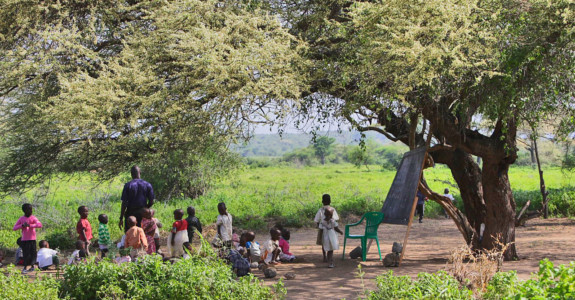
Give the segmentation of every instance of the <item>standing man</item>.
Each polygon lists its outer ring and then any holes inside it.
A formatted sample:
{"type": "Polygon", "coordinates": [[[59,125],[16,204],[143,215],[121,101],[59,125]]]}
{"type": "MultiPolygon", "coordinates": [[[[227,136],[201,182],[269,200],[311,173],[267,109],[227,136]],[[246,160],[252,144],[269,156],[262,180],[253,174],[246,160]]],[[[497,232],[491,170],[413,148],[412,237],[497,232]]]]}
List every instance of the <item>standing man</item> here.
{"type": "Polygon", "coordinates": [[[129,216],[134,216],[137,221],[137,226],[141,227],[142,213],[142,209],[152,207],[154,200],[154,195],[152,185],[146,181],[142,180],[140,177],[140,169],[138,166],[134,165],[131,169],[132,180],[124,185],[124,186],[121,198],[122,202],[120,219],[119,224],[120,228],[124,227],[125,232],[129,229],[127,225],[129,216]]]}
{"type": "Polygon", "coordinates": [[[417,197],[418,199],[416,209],[416,214],[419,215],[419,223],[420,223],[424,222],[422,221],[424,214],[424,209],[425,203],[428,199],[422,192],[418,190],[417,193],[417,197]]]}

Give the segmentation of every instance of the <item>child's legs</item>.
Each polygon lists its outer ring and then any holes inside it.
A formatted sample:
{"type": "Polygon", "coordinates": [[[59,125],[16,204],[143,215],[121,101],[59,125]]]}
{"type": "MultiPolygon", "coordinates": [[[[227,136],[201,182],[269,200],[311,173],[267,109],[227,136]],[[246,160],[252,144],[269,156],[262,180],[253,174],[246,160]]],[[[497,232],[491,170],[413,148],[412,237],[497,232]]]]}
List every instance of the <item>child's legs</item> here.
{"type": "Polygon", "coordinates": [[[107,253],[108,253],[109,250],[106,248],[100,248],[101,252],[101,257],[104,258],[105,258],[107,253]]]}
{"type": "Polygon", "coordinates": [[[22,241],[22,248],[24,264],[24,270],[29,265],[33,267],[36,260],[36,254],[37,256],[36,247],[36,240],[31,240],[27,241],[22,241]]]}
{"type": "Polygon", "coordinates": [[[328,262],[333,263],[333,250],[329,251],[327,251],[327,258],[328,262]]]}
{"type": "Polygon", "coordinates": [[[60,263],[59,258],[57,255],[54,255],[52,258],[53,265],[56,265],[54,266],[59,267],[60,263]]]}
{"type": "Polygon", "coordinates": [[[323,245],[322,244],[322,248],[323,260],[326,261],[327,260],[326,253],[326,252],[323,245]]]}
{"type": "Polygon", "coordinates": [[[155,236],[154,241],[156,248],[156,252],[157,254],[160,248],[160,240],[159,236],[157,239],[155,236]]]}

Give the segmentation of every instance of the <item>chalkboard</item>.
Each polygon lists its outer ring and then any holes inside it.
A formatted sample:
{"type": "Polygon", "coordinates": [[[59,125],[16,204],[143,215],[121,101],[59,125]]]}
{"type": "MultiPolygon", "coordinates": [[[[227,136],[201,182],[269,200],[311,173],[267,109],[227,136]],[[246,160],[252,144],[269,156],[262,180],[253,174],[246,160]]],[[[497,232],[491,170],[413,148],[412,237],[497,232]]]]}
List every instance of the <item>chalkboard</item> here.
{"type": "Polygon", "coordinates": [[[421,147],[405,153],[400,164],[383,206],[382,211],[384,215],[383,223],[406,225],[409,223],[410,216],[415,197],[426,152],[426,147],[421,147]]]}

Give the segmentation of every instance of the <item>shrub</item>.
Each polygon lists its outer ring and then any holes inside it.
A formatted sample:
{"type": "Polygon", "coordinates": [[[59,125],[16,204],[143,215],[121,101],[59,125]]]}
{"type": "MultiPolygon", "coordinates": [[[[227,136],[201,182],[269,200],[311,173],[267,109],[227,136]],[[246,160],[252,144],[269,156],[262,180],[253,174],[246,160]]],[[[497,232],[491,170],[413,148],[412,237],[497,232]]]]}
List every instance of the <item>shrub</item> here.
{"type": "Polygon", "coordinates": [[[434,274],[424,273],[419,273],[417,279],[413,280],[408,276],[393,276],[393,272],[390,271],[376,278],[377,290],[369,292],[368,299],[472,299],[472,293],[470,290],[460,287],[459,282],[442,270],[434,274]]]}
{"type": "Polygon", "coordinates": [[[0,299],[12,299],[16,300],[20,299],[24,300],[33,299],[41,299],[45,300],[56,299],[60,299],[58,296],[58,282],[51,277],[45,276],[40,276],[35,280],[34,284],[30,284],[28,276],[21,275],[19,270],[17,270],[12,264],[6,268],[5,272],[0,273],[0,299]]]}
{"type": "Polygon", "coordinates": [[[539,265],[539,270],[535,277],[518,285],[515,298],[540,299],[571,299],[575,298],[575,262],[571,262],[569,266],[561,265],[556,268],[552,262],[547,259],[543,259],[539,265]]]}
{"type": "Polygon", "coordinates": [[[518,286],[520,283],[518,279],[515,271],[510,271],[508,272],[500,272],[495,274],[492,278],[489,284],[486,289],[486,292],[482,296],[483,299],[491,299],[496,300],[513,298],[518,292],[518,286]]]}
{"type": "Polygon", "coordinates": [[[76,299],[181,299],[191,297],[195,299],[236,299],[245,298],[247,294],[255,299],[270,299],[281,298],[286,294],[281,281],[276,285],[275,290],[262,286],[260,282],[251,275],[236,279],[231,270],[230,266],[218,259],[211,253],[205,257],[195,256],[187,260],[181,260],[173,264],[164,263],[161,257],[156,255],[143,257],[139,263],[131,263],[118,265],[108,260],[97,263],[85,263],[66,267],[61,289],[63,295],[76,299]]]}
{"type": "Polygon", "coordinates": [[[491,281],[487,289],[486,293],[482,295],[483,299],[570,299],[575,298],[575,262],[571,262],[568,266],[562,265],[555,267],[553,263],[547,259],[540,261],[538,273],[534,275],[532,279],[525,281],[518,280],[515,272],[513,271],[496,274],[491,281]]]}

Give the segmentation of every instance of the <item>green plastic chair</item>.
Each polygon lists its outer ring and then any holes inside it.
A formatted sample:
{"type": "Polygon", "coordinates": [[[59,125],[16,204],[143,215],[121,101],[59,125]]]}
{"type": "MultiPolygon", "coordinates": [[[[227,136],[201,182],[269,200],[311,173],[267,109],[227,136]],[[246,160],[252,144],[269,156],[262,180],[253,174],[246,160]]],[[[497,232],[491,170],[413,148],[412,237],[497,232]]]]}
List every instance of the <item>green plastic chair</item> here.
{"type": "Polygon", "coordinates": [[[381,254],[379,242],[377,234],[379,225],[383,220],[384,214],[381,212],[366,212],[363,216],[359,222],[345,225],[345,229],[344,244],[343,248],[342,261],[345,257],[346,239],[361,239],[362,257],[362,261],[366,261],[367,247],[366,247],[368,239],[375,239],[377,244],[380,260],[382,259],[381,254]],[[361,224],[365,218],[366,224],[364,235],[350,235],[349,232],[350,227],[356,226],[361,224]]]}

